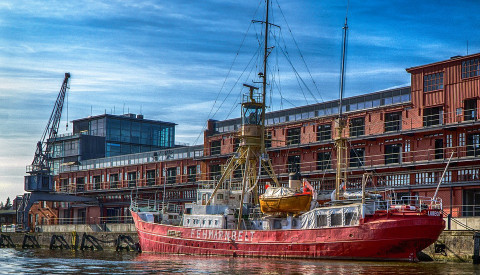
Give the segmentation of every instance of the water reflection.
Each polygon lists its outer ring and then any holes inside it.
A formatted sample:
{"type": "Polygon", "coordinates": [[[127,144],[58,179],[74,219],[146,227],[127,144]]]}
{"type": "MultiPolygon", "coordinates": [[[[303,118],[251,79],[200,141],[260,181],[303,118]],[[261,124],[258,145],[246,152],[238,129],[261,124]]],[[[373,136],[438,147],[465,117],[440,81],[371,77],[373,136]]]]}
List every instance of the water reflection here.
{"type": "Polygon", "coordinates": [[[349,275],[356,274],[469,274],[480,273],[480,268],[468,263],[446,263],[430,262],[426,263],[339,261],[256,258],[206,257],[199,256],[150,254],[120,253],[109,251],[53,251],[41,249],[35,250],[6,249],[0,249],[0,274],[20,273],[29,274],[167,274],[175,273],[194,274],[345,274],[349,275]]]}

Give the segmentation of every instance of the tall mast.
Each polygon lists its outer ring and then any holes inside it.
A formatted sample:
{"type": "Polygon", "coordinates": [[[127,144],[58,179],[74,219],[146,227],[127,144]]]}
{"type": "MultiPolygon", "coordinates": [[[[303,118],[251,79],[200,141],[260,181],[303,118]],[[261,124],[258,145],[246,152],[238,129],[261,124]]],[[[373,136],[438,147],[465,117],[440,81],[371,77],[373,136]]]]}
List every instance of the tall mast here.
{"type": "Polygon", "coordinates": [[[339,107],[340,105],[339,115],[340,119],[342,116],[342,104],[344,89],[344,85],[345,65],[346,50],[347,32],[348,28],[347,19],[347,15],[345,18],[345,23],[343,29],[342,53],[341,70],[340,88],[339,95],[339,107]]]}
{"type": "Polygon", "coordinates": [[[348,29],[347,20],[348,8],[347,4],[347,13],[345,19],[345,23],[343,29],[342,53],[341,68],[340,88],[339,95],[339,116],[335,123],[335,128],[336,132],[335,143],[337,156],[336,179],[335,200],[340,200],[340,189],[343,183],[346,188],[347,180],[347,161],[348,157],[347,152],[347,141],[343,134],[346,124],[346,120],[343,116],[342,103],[343,99],[344,87],[345,63],[346,55],[347,31],[348,29]]]}
{"type": "Polygon", "coordinates": [[[267,74],[267,69],[268,47],[268,42],[269,20],[269,4],[270,0],[266,0],[266,11],[265,26],[264,49],[263,72],[262,96],[262,104],[263,102],[262,108],[261,121],[262,125],[261,140],[261,152],[265,154],[265,123],[266,101],[266,96],[267,74]]]}

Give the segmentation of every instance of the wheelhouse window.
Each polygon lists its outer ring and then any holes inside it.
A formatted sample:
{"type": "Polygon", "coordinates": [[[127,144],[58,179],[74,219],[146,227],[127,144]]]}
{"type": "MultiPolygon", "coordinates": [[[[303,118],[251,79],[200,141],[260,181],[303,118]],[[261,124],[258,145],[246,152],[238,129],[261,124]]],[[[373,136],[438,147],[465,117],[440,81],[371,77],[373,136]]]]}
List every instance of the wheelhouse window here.
{"type": "Polygon", "coordinates": [[[442,107],[434,107],[432,108],[426,108],[424,109],[423,118],[423,123],[424,127],[432,126],[437,125],[443,124],[443,111],[442,107]]]}
{"type": "Polygon", "coordinates": [[[471,77],[478,76],[480,75],[480,58],[475,58],[477,59],[473,59],[465,61],[462,62],[462,78],[467,78],[471,77]]]}
{"type": "Polygon", "coordinates": [[[290,128],[292,129],[287,129],[287,145],[293,145],[300,144],[300,138],[301,128],[290,128]]]}
{"type": "Polygon", "coordinates": [[[480,133],[475,133],[477,134],[471,134],[467,135],[467,156],[473,156],[477,157],[480,156],[480,133]]]}
{"type": "Polygon", "coordinates": [[[365,149],[363,148],[354,148],[350,149],[350,167],[362,167],[364,164],[364,159],[365,149]]]}
{"type": "Polygon", "coordinates": [[[443,79],[444,73],[442,72],[438,72],[440,73],[429,74],[424,76],[424,92],[439,90],[443,89],[443,79]]]}
{"type": "Polygon", "coordinates": [[[330,140],[331,138],[331,124],[326,124],[322,125],[318,125],[317,130],[317,141],[323,141],[330,140]]]}
{"type": "Polygon", "coordinates": [[[385,164],[391,164],[400,163],[401,161],[401,152],[402,144],[387,144],[389,145],[385,145],[385,164]]]}
{"type": "Polygon", "coordinates": [[[355,137],[359,136],[364,135],[365,129],[365,122],[364,117],[359,117],[361,118],[354,118],[350,120],[350,137],[355,137]]]}
{"type": "Polygon", "coordinates": [[[211,155],[219,155],[221,152],[221,141],[219,140],[215,141],[210,142],[210,149],[211,155]]]}
{"type": "Polygon", "coordinates": [[[324,170],[331,169],[331,152],[319,152],[317,155],[317,170],[324,170]]]}
{"type": "Polygon", "coordinates": [[[287,163],[287,168],[289,173],[300,172],[300,155],[294,155],[292,156],[288,156],[287,163]]]}
{"type": "Polygon", "coordinates": [[[389,113],[385,114],[385,132],[399,131],[401,130],[402,120],[402,113],[401,111],[399,112],[389,113]]]}
{"type": "Polygon", "coordinates": [[[474,99],[469,99],[464,101],[464,119],[465,121],[472,120],[476,120],[477,118],[477,100],[476,98],[474,99]]]}

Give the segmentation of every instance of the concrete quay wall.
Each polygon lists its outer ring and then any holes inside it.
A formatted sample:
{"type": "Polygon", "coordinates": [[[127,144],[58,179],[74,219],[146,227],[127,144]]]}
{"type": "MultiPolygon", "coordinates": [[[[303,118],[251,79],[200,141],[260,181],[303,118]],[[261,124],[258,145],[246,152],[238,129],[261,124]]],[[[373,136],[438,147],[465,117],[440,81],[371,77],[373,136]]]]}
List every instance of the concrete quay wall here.
{"type": "MultiPolygon", "coordinates": [[[[79,250],[81,245],[83,234],[85,233],[92,236],[96,238],[103,249],[116,249],[116,242],[119,236],[122,235],[130,236],[135,244],[138,242],[138,236],[136,232],[83,232],[74,231],[70,232],[40,232],[28,233],[28,235],[34,236],[37,241],[42,248],[49,248],[53,235],[58,235],[63,236],[68,245],[73,246],[76,244],[79,250]]],[[[2,232],[2,234],[9,236],[17,248],[22,248],[22,246],[26,233],[14,233],[2,232]]],[[[85,244],[90,245],[90,242],[85,244]]],[[[56,244],[59,245],[58,241],[56,244]]]]}
{"type": "Polygon", "coordinates": [[[474,234],[472,231],[460,230],[450,230],[442,232],[442,233],[436,243],[438,245],[445,245],[444,253],[435,253],[435,244],[433,244],[427,248],[422,251],[436,261],[443,261],[466,262],[472,262],[472,257],[474,253],[474,240],[473,238],[474,234]]]}

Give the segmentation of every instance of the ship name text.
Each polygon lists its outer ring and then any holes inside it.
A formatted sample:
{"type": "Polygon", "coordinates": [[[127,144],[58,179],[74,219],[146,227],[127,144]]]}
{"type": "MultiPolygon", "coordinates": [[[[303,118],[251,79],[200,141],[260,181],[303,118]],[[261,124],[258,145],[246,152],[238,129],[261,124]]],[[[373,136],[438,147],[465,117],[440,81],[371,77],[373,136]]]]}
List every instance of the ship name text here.
{"type": "Polygon", "coordinates": [[[246,241],[244,242],[252,241],[255,231],[230,230],[206,229],[191,229],[191,238],[204,239],[216,240],[237,241],[246,241]]]}

